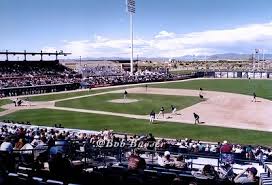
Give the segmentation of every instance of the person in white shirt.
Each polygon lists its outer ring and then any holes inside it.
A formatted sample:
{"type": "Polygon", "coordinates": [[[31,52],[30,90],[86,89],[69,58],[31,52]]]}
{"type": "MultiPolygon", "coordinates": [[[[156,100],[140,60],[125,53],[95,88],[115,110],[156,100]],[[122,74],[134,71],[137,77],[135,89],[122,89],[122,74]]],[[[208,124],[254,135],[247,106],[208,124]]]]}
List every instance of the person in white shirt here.
{"type": "Polygon", "coordinates": [[[175,162],[174,164],[174,160],[171,159],[171,155],[169,151],[165,151],[164,154],[164,155],[161,160],[160,162],[162,163],[160,165],[164,167],[169,167],[174,166],[175,162]]]}
{"type": "Polygon", "coordinates": [[[4,142],[2,143],[0,147],[0,151],[6,151],[10,153],[14,152],[13,151],[13,148],[12,143],[11,143],[9,138],[6,138],[4,142]]]}
{"type": "Polygon", "coordinates": [[[256,178],[257,173],[257,169],[253,167],[245,169],[243,171],[234,178],[234,182],[238,184],[242,184],[253,183],[257,181],[256,178]],[[245,175],[246,174],[248,175],[245,175]]]}

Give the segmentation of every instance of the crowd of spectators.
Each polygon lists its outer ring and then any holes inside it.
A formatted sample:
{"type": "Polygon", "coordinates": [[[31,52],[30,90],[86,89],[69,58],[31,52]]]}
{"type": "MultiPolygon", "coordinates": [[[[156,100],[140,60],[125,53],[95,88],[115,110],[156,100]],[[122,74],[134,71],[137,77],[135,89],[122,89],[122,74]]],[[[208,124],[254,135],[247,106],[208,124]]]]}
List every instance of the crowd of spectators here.
{"type": "Polygon", "coordinates": [[[82,73],[83,76],[94,76],[92,77],[99,76],[121,76],[126,74],[126,73],[120,66],[112,65],[96,65],[94,66],[86,66],[79,70],[81,71],[78,72],[82,73]]]}
{"type": "MultiPolygon", "coordinates": [[[[172,65],[173,70],[180,70],[203,71],[209,70],[214,71],[251,71],[253,68],[253,62],[251,61],[235,61],[220,60],[216,61],[179,61],[172,65]]],[[[272,66],[270,61],[266,61],[264,62],[256,62],[255,65],[255,70],[261,71],[266,70],[271,70],[272,66]]]]}
{"type": "MultiPolygon", "coordinates": [[[[246,145],[246,146],[231,144],[226,141],[222,143],[206,143],[189,139],[181,140],[159,139],[155,139],[152,134],[145,136],[129,136],[122,134],[117,134],[110,130],[106,130],[99,132],[82,130],[68,129],[61,127],[40,127],[32,125],[28,122],[15,123],[10,121],[3,121],[0,125],[0,136],[2,140],[0,147],[0,152],[7,152],[10,157],[20,154],[22,157],[20,165],[22,164],[26,165],[32,162],[37,170],[48,170],[50,177],[57,178],[64,177],[77,169],[78,165],[85,166],[86,170],[86,164],[83,165],[84,161],[93,166],[98,166],[102,164],[97,161],[101,156],[102,146],[97,150],[94,146],[99,140],[118,142],[125,142],[127,146],[136,141],[138,147],[124,147],[121,157],[114,152],[107,151],[105,155],[113,156],[116,159],[107,164],[111,165],[120,165],[126,166],[128,170],[143,170],[148,169],[150,165],[161,166],[162,171],[170,168],[178,171],[189,172],[195,178],[203,179],[203,175],[210,179],[209,175],[213,178],[219,178],[220,170],[214,170],[213,165],[206,166],[202,169],[194,169],[190,168],[190,160],[188,160],[188,155],[217,156],[220,154],[241,154],[238,159],[252,160],[250,161],[272,160],[272,154],[270,148],[246,145]],[[87,161],[85,153],[85,160],[75,154],[79,151],[89,152],[87,161]],[[29,155],[34,158],[29,160],[29,155]]],[[[242,174],[250,171],[248,179],[253,181],[257,173],[253,168],[242,172],[233,182],[248,182],[242,174]]],[[[16,158],[4,162],[9,162],[5,169],[12,171],[16,171],[15,166],[16,158]]],[[[105,146],[110,148],[106,141],[105,146]]],[[[106,164],[104,160],[102,165],[106,164]]],[[[226,165],[231,165],[231,162],[226,165]]]]}
{"type": "Polygon", "coordinates": [[[13,79],[8,78],[0,79],[0,88],[21,87],[37,86],[44,85],[51,85],[62,84],[75,83],[79,83],[81,80],[81,78],[72,77],[68,78],[69,77],[52,76],[48,76],[46,77],[42,77],[24,78],[11,78],[13,79]]]}
{"type": "Polygon", "coordinates": [[[14,87],[25,87],[42,85],[55,84],[60,84],[80,82],[81,77],[72,70],[62,65],[57,61],[1,61],[0,76],[0,89],[14,87]]]}
{"type": "Polygon", "coordinates": [[[33,87],[37,86],[63,84],[79,83],[84,84],[84,86],[92,87],[101,86],[117,85],[134,83],[149,82],[170,80],[183,78],[177,75],[169,74],[164,70],[166,69],[159,68],[153,71],[152,72],[148,70],[138,71],[132,76],[128,71],[123,70],[120,66],[112,65],[96,65],[91,67],[89,66],[83,67],[80,71],[76,72],[64,66],[57,61],[9,61],[7,62],[1,62],[0,77],[0,89],[12,88],[17,87],[33,87]]]}
{"type": "Polygon", "coordinates": [[[127,72],[120,76],[116,75],[112,76],[90,76],[86,78],[83,79],[82,82],[87,84],[92,87],[103,86],[121,85],[126,84],[133,84],[138,83],[153,82],[166,81],[177,80],[186,78],[186,75],[177,75],[171,74],[146,71],[142,71],[144,72],[137,72],[133,75],[131,75],[127,72]]]}

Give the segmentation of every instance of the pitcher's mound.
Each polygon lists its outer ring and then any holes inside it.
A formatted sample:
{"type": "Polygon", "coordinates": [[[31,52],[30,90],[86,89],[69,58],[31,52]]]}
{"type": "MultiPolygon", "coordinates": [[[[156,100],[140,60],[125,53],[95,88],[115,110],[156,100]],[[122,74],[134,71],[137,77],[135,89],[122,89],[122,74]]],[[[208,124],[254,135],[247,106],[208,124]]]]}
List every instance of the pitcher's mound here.
{"type": "Polygon", "coordinates": [[[137,102],[140,100],[134,99],[124,99],[126,100],[122,99],[112,99],[114,100],[110,100],[109,102],[116,103],[130,103],[137,102]]]}

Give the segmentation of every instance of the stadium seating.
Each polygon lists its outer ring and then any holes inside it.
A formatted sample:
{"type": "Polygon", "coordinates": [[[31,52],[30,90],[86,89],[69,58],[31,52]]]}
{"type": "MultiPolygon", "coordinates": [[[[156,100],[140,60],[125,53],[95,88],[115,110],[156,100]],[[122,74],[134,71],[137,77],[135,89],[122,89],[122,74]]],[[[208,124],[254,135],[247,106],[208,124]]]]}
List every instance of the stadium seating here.
{"type": "MultiPolygon", "coordinates": [[[[188,139],[184,140],[187,150],[182,149],[182,153],[177,148],[177,144],[183,141],[167,140],[162,141],[167,142],[169,147],[162,149],[158,148],[151,151],[144,148],[138,149],[142,155],[146,157],[147,165],[145,170],[132,170],[128,169],[127,155],[136,148],[127,147],[121,148],[96,148],[93,144],[89,142],[91,138],[96,139],[103,138],[103,132],[92,132],[84,134],[79,130],[71,130],[63,128],[40,127],[31,125],[23,125],[8,123],[1,123],[0,130],[1,137],[9,138],[4,141],[17,146],[18,137],[23,137],[27,140],[24,141],[28,148],[20,149],[13,149],[12,153],[5,151],[0,151],[1,176],[0,181],[3,184],[91,184],[123,184],[144,184],[148,185],[163,184],[172,184],[173,179],[177,178],[182,180],[182,183],[187,185],[190,181],[199,184],[233,184],[229,181],[225,181],[206,179],[199,179],[194,176],[192,172],[198,172],[200,168],[193,168],[193,166],[204,165],[193,160],[208,159],[213,159],[219,162],[220,156],[218,152],[213,152],[209,151],[196,153],[192,148],[198,144],[206,144],[188,139]],[[187,161],[189,169],[181,169],[169,166],[160,166],[157,162],[157,157],[162,153],[169,149],[173,158],[177,155],[183,155],[187,161]]],[[[237,164],[239,161],[259,163],[261,162],[258,158],[251,160],[239,156],[233,161],[237,164]]],[[[139,141],[144,141],[153,136],[149,135],[148,137],[138,137],[139,141]]],[[[261,147],[256,147],[254,150],[258,151],[261,147]]],[[[268,150],[268,148],[263,147],[262,150],[268,150]]],[[[117,137],[123,137],[119,133],[117,137]]],[[[113,136],[114,132],[109,134],[113,136]]]]}

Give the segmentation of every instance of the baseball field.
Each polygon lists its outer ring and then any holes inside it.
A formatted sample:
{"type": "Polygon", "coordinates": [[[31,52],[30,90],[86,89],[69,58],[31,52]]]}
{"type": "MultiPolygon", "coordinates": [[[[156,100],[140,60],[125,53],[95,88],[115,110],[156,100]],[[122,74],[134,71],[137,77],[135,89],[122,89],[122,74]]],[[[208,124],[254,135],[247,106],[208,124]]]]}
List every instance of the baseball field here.
{"type": "Polygon", "coordinates": [[[227,140],[234,143],[271,145],[272,141],[271,111],[272,105],[272,81],[268,80],[246,80],[199,79],[185,81],[149,84],[147,89],[142,85],[127,87],[123,87],[86,90],[53,94],[34,96],[29,97],[30,101],[25,104],[25,106],[15,107],[10,101],[2,100],[2,111],[0,112],[1,120],[26,121],[30,121],[32,124],[53,126],[55,123],[61,124],[65,127],[98,130],[107,128],[112,129],[117,132],[124,132],[132,134],[145,134],[150,132],[159,137],[176,138],[189,138],[207,141],[220,141],[227,140]],[[161,106],[165,107],[165,116],[156,120],[154,124],[149,124],[149,113],[153,110],[158,114],[161,106]],[[200,115],[201,125],[194,125],[193,111],[200,115]],[[177,113],[172,115],[170,107],[173,104],[177,109],[177,113]],[[203,93],[204,99],[199,98],[199,88],[204,88],[203,93]],[[252,95],[254,91],[257,95],[257,102],[252,102],[252,95]],[[128,93],[127,99],[123,99],[123,94],[125,88],[128,93]]]}

